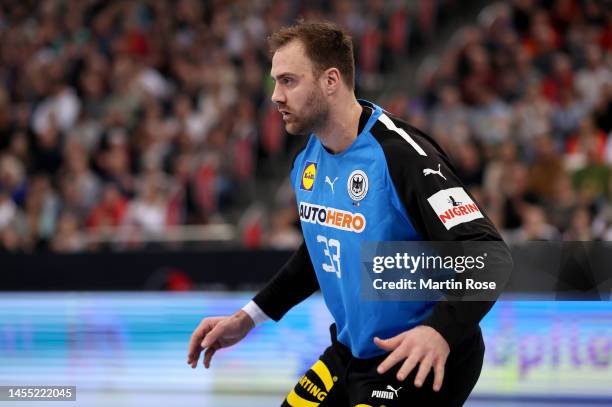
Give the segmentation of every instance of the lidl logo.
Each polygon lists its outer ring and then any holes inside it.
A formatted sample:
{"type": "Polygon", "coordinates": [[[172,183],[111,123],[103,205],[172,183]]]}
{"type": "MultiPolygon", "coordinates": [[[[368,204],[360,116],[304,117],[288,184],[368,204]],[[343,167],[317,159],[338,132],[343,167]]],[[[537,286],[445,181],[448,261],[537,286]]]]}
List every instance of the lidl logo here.
{"type": "Polygon", "coordinates": [[[307,191],[312,191],[313,189],[317,171],[317,163],[309,161],[306,161],[302,175],[300,189],[307,191]]]}

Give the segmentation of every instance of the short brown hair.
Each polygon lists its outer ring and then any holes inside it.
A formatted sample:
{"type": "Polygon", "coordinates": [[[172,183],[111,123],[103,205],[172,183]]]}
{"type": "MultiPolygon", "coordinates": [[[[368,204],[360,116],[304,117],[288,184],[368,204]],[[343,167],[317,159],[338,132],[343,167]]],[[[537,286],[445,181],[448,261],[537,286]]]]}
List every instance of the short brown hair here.
{"type": "Polygon", "coordinates": [[[307,56],[313,63],[317,75],[329,68],[334,67],[339,70],[345,83],[350,89],[354,89],[355,68],[352,39],[346,32],[336,25],[330,22],[310,22],[298,21],[296,25],[282,28],[267,38],[271,54],[275,52],[280,48],[294,40],[298,40],[303,43],[307,56]]]}

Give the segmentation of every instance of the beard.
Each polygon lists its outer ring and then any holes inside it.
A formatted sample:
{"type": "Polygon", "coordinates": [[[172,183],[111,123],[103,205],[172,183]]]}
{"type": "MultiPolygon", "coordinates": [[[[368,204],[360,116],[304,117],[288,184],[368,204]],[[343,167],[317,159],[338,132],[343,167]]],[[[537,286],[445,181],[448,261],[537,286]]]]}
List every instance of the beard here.
{"type": "Polygon", "coordinates": [[[329,114],[329,105],[325,99],[322,91],[316,86],[308,96],[305,103],[303,111],[299,114],[295,113],[291,113],[290,120],[285,122],[285,128],[288,133],[296,135],[308,135],[311,133],[315,133],[320,129],[324,127],[328,120],[329,114]]]}

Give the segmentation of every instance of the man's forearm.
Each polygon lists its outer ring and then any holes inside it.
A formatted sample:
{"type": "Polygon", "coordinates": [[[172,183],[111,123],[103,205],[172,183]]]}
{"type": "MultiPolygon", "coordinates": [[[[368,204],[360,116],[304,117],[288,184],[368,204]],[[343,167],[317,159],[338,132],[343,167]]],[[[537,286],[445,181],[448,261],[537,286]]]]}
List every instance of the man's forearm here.
{"type": "MultiPolygon", "coordinates": [[[[303,243],[280,270],[272,279],[253,299],[253,301],[265,315],[276,321],[280,320],[285,313],[319,289],[318,281],[307,250],[306,245],[303,243]]],[[[257,310],[252,307],[249,308],[257,314],[257,310]]]]}
{"type": "Polygon", "coordinates": [[[445,339],[452,348],[476,330],[480,321],[489,311],[503,290],[509,278],[513,265],[512,257],[506,244],[502,241],[491,241],[487,248],[489,262],[488,273],[488,278],[496,283],[496,289],[487,294],[487,301],[477,301],[455,293],[445,300],[439,302],[434,306],[431,315],[422,323],[437,330],[445,339]]]}

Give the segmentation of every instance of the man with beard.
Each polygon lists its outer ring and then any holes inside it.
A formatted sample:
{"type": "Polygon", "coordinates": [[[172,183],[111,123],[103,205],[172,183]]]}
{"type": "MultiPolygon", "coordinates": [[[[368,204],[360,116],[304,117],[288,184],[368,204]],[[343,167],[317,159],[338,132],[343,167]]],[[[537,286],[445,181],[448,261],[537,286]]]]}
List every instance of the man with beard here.
{"type": "Polygon", "coordinates": [[[284,28],[268,38],[273,55],[271,73],[275,86],[272,98],[281,113],[288,133],[309,135],[307,143],[294,159],[291,175],[305,241],[280,271],[243,309],[228,317],[204,318],[191,337],[187,362],[194,369],[204,349],[204,366],[208,368],[215,351],[239,342],[256,325],[268,319],[278,320],[290,309],[320,288],[335,322],[330,329],[332,344],[286,397],[283,406],[370,406],[423,405],[462,405],[480,376],[484,352],[479,322],[493,302],[359,301],[360,244],[364,241],[403,241],[502,240],[496,230],[462,186],[443,151],[427,135],[390,115],[375,104],[356,99],[354,92],[354,61],[351,38],[332,23],[302,23],[284,28]],[[445,224],[439,215],[463,205],[470,205],[470,211],[459,211],[445,224]]]}

